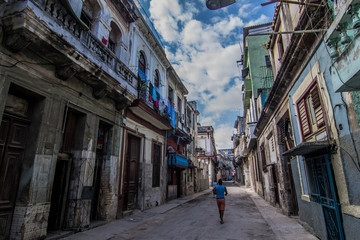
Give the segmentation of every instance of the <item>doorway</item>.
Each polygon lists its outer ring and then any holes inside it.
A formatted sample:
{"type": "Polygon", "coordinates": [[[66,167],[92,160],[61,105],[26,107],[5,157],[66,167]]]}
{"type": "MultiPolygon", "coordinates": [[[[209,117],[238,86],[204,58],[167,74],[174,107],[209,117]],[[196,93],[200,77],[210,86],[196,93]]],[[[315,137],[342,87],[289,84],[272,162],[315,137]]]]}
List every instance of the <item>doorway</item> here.
{"type": "Polygon", "coordinates": [[[111,126],[101,121],[100,121],[98,130],[96,150],[96,155],[94,171],[93,186],[93,192],[91,204],[91,213],[90,218],[92,221],[99,220],[99,213],[100,211],[99,206],[100,192],[101,186],[102,168],[103,164],[106,159],[108,152],[108,146],[111,126]]]}
{"type": "Polygon", "coordinates": [[[23,161],[23,154],[25,149],[28,131],[29,131],[30,121],[25,115],[15,114],[8,112],[4,112],[0,128],[0,227],[0,239],[8,239],[9,237],[10,230],[19,184],[23,161]]]}
{"type": "Polygon", "coordinates": [[[274,163],[271,168],[271,172],[273,183],[273,189],[272,189],[274,193],[275,198],[274,201],[275,205],[279,205],[280,207],[280,201],[278,185],[278,179],[277,172],[278,172],[276,163],[274,163]]]}
{"type": "Polygon", "coordinates": [[[126,156],[125,165],[124,177],[123,194],[124,199],[123,206],[123,211],[135,209],[137,206],[138,191],[139,173],[140,151],[140,146],[141,138],[129,134],[128,136],[126,156]]]}
{"type": "Polygon", "coordinates": [[[54,231],[62,229],[63,225],[65,211],[69,181],[71,165],[71,159],[69,155],[65,154],[59,154],[58,156],[55,173],[54,178],[52,194],[51,199],[51,204],[48,223],[48,231],[54,231]]]}
{"type": "Polygon", "coordinates": [[[327,235],[327,239],[338,239],[342,240],[345,239],[343,230],[341,213],[340,206],[341,206],[338,200],[338,195],[336,190],[336,186],[329,154],[306,158],[306,165],[308,169],[309,176],[310,192],[310,200],[317,203],[321,205],[323,212],[326,227],[327,235]]]}
{"type": "Polygon", "coordinates": [[[51,202],[48,224],[48,231],[52,231],[61,230],[64,225],[64,219],[66,208],[68,205],[68,195],[70,179],[71,174],[74,170],[74,165],[72,159],[72,152],[80,147],[82,139],[80,132],[83,127],[85,119],[85,114],[82,113],[70,108],[66,108],[63,124],[63,135],[60,150],[57,156],[57,161],[52,189],[51,202]]]}

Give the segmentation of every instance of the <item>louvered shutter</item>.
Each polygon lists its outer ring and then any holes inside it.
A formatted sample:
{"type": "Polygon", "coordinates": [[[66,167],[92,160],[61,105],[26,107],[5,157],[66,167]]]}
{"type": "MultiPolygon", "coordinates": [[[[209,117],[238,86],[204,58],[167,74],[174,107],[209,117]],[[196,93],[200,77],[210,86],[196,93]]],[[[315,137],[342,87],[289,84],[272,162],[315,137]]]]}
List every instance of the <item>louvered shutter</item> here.
{"type": "Polygon", "coordinates": [[[323,126],[325,122],[324,120],[324,116],[323,111],[321,104],[319,92],[317,86],[315,86],[311,89],[310,93],[311,95],[311,99],[315,116],[316,122],[318,128],[323,126]]]}
{"type": "Polygon", "coordinates": [[[309,119],[308,114],[306,108],[305,99],[303,99],[298,103],[297,108],[298,106],[299,119],[303,136],[306,136],[311,133],[311,129],[309,123],[309,119]]]}

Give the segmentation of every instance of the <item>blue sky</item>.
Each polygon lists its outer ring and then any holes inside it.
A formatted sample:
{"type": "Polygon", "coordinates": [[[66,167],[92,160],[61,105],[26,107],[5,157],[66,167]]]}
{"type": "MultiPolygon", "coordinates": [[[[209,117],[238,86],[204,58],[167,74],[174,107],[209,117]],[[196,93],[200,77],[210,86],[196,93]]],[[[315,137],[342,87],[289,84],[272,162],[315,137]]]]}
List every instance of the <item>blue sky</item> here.
{"type": "Polygon", "coordinates": [[[242,84],[239,69],[235,61],[240,60],[243,37],[242,33],[243,27],[271,22],[273,18],[275,3],[264,7],[260,5],[266,0],[238,0],[230,6],[217,10],[208,10],[205,4],[206,0],[139,0],[150,16],[156,29],[162,37],[168,58],[189,91],[188,100],[197,100],[200,116],[199,122],[203,125],[212,125],[215,130],[215,141],[218,149],[225,148],[232,148],[231,138],[236,117],[242,112],[242,95],[241,90],[242,84]]]}

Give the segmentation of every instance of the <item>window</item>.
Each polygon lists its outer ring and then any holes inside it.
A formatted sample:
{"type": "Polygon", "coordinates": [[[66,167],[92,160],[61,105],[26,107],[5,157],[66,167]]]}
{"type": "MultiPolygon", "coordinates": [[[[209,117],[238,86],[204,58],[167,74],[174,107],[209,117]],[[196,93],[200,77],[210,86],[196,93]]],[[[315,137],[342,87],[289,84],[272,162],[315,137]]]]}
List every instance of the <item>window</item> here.
{"type": "MultiPolygon", "coordinates": [[[[87,25],[90,30],[94,29],[93,28],[94,18],[95,20],[100,11],[100,6],[94,1],[90,0],[87,0],[83,1],[80,17],[81,21],[87,25]]],[[[73,1],[74,3],[77,1],[73,1]]]]}
{"type": "Polygon", "coordinates": [[[161,161],[161,146],[158,144],[153,143],[153,168],[152,183],[152,187],[159,187],[160,185],[160,179],[161,161]]]}
{"type": "Polygon", "coordinates": [[[174,107],[174,101],[173,97],[174,99],[174,94],[173,90],[169,85],[169,89],[168,98],[170,104],[172,104],[170,105],[174,107]]]}
{"type": "Polygon", "coordinates": [[[299,163],[300,179],[301,181],[302,195],[309,195],[309,189],[308,180],[306,172],[306,168],[304,159],[301,157],[300,156],[299,163]]]}
{"type": "Polygon", "coordinates": [[[193,126],[192,125],[191,118],[192,120],[191,116],[191,112],[190,108],[187,108],[187,110],[186,114],[187,120],[186,125],[189,127],[193,126]]]}
{"type": "Polygon", "coordinates": [[[160,75],[158,70],[155,70],[154,83],[154,85],[158,88],[159,88],[160,82],[160,75]]]}
{"type": "Polygon", "coordinates": [[[270,57],[271,56],[267,55],[265,57],[266,68],[271,68],[271,64],[270,57]]]}
{"type": "Polygon", "coordinates": [[[262,167],[264,168],[267,164],[265,150],[265,148],[263,144],[260,148],[261,152],[262,167]]]}
{"type": "Polygon", "coordinates": [[[146,60],[145,56],[143,52],[140,52],[140,54],[138,64],[138,75],[141,80],[145,81],[146,79],[146,60]]]}
{"type": "Polygon", "coordinates": [[[113,53],[116,53],[117,47],[118,45],[121,41],[121,33],[117,25],[113,22],[112,21],[110,25],[111,29],[111,30],[109,34],[108,47],[113,53]]]}
{"type": "Polygon", "coordinates": [[[304,95],[297,101],[298,117],[303,138],[303,140],[309,135],[314,132],[316,132],[322,128],[325,124],[324,115],[322,106],[320,96],[316,82],[316,81],[311,85],[309,90],[305,91],[304,95]]]}
{"type": "Polygon", "coordinates": [[[180,98],[178,96],[177,100],[178,106],[178,110],[177,108],[179,115],[180,119],[182,116],[182,102],[180,98]]]}
{"type": "Polygon", "coordinates": [[[280,34],[277,41],[279,56],[279,60],[281,59],[284,54],[284,50],[282,37],[280,34]]]}

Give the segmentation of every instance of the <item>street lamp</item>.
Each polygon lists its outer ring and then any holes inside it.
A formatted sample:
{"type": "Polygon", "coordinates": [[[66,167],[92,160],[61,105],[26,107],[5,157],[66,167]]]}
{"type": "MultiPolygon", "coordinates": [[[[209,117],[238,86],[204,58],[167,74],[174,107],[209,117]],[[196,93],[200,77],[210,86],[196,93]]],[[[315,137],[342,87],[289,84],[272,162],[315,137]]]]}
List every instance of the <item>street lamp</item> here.
{"type": "Polygon", "coordinates": [[[207,0],[206,3],[207,8],[211,10],[214,10],[228,6],[236,2],[236,0],[207,0]]]}

